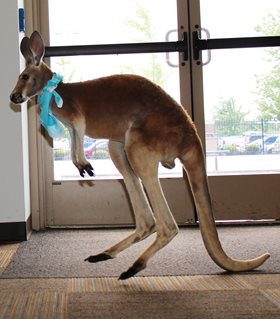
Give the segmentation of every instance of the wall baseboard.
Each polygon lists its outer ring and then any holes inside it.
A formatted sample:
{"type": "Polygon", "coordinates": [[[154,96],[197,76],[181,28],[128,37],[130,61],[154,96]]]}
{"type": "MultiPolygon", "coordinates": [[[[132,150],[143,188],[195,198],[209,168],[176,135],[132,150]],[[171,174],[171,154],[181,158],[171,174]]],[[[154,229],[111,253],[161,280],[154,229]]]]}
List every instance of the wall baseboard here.
{"type": "Polygon", "coordinates": [[[4,223],[0,223],[0,242],[13,242],[26,241],[28,238],[31,232],[31,219],[30,216],[26,222],[18,222],[4,223]]]}

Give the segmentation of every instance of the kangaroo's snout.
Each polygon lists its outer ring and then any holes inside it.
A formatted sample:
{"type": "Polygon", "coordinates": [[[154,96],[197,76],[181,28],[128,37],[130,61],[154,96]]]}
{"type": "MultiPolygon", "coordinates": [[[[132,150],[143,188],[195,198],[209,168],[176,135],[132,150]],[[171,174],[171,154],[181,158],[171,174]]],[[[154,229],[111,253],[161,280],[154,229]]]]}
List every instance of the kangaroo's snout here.
{"type": "Polygon", "coordinates": [[[22,94],[17,92],[13,92],[10,96],[10,99],[13,103],[18,104],[25,102],[26,99],[22,96],[22,94]]]}

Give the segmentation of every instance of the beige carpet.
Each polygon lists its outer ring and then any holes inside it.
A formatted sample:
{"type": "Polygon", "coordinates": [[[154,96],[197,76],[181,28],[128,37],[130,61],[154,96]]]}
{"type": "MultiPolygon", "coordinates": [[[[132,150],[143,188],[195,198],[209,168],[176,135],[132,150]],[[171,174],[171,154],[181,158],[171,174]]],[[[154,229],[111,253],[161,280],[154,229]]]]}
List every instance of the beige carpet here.
{"type": "MultiPolygon", "coordinates": [[[[231,275],[183,276],[135,277],[126,281],[118,281],[116,277],[104,278],[56,278],[0,279],[0,319],[7,319],[54,319],[58,318],[69,319],[177,319],[185,318],[192,319],[239,319],[243,318],[250,319],[280,319],[280,274],[233,274],[231,275]]],[[[19,244],[11,245],[0,245],[0,273],[4,271],[18,248],[19,244]]]]}
{"type": "MultiPolygon", "coordinates": [[[[129,268],[143,251],[151,244],[155,237],[154,235],[122,252],[116,258],[94,264],[83,261],[90,255],[99,253],[113,244],[119,241],[131,233],[130,228],[120,230],[51,230],[33,233],[29,241],[21,243],[6,271],[2,274],[2,278],[47,278],[58,277],[62,278],[77,277],[101,277],[118,276],[129,268]]],[[[161,276],[210,275],[224,273],[211,259],[205,249],[198,228],[181,228],[179,233],[170,243],[151,258],[146,269],[139,273],[140,276],[161,276]]],[[[219,233],[222,244],[229,256],[242,259],[253,258],[269,251],[271,256],[268,261],[256,270],[257,273],[280,273],[280,251],[279,247],[280,237],[280,226],[236,227],[219,227],[219,233]]]]}

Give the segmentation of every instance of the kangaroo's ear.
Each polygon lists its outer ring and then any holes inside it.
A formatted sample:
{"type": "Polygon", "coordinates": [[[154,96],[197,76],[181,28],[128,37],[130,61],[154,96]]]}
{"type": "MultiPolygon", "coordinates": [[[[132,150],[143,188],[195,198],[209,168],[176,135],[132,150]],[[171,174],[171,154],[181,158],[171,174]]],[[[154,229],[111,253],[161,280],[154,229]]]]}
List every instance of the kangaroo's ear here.
{"type": "Polygon", "coordinates": [[[34,61],[35,65],[39,65],[41,62],[43,58],[45,51],[45,47],[43,39],[38,31],[34,31],[31,36],[30,39],[30,48],[33,54],[34,61]]]}
{"type": "Polygon", "coordinates": [[[30,39],[28,37],[24,37],[21,42],[20,47],[21,52],[24,57],[26,61],[26,64],[29,65],[34,64],[35,62],[33,54],[30,48],[30,39]]]}

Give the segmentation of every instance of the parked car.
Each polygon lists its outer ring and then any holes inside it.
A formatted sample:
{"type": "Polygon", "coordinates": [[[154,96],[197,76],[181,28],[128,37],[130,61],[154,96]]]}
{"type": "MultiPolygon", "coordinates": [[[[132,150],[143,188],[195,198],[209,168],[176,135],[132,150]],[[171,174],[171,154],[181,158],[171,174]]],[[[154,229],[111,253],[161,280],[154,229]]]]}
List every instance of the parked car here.
{"type": "Polygon", "coordinates": [[[277,136],[275,140],[275,138],[271,139],[269,145],[267,147],[267,153],[271,154],[272,153],[280,153],[280,136],[277,136]]]}
{"type": "Polygon", "coordinates": [[[267,153],[271,154],[275,146],[275,142],[276,143],[278,139],[279,141],[279,136],[272,136],[268,137],[265,141],[264,146],[265,144],[265,149],[266,153],[267,153]]]}
{"type": "Polygon", "coordinates": [[[97,141],[95,140],[97,139],[90,138],[92,137],[84,136],[84,138],[83,145],[84,149],[89,147],[90,146],[97,141]]]}
{"type": "Polygon", "coordinates": [[[257,140],[265,137],[265,136],[262,132],[254,131],[248,131],[243,134],[245,141],[246,144],[251,143],[257,140]]]}
{"type": "Polygon", "coordinates": [[[234,146],[238,144],[239,144],[240,141],[244,141],[243,140],[242,136],[225,136],[227,137],[222,137],[219,139],[219,143],[218,144],[221,149],[226,147],[229,146],[234,146]]]}
{"type": "Polygon", "coordinates": [[[248,131],[243,134],[238,136],[229,136],[220,138],[219,143],[219,149],[224,150],[230,150],[231,153],[241,153],[245,152],[246,148],[246,144],[247,145],[265,136],[260,132],[256,131],[248,131]]]}
{"type": "Polygon", "coordinates": [[[279,155],[280,151],[280,137],[279,135],[273,144],[272,143],[271,149],[271,153],[278,153],[279,155]]]}
{"type": "MultiPolygon", "coordinates": [[[[87,158],[92,159],[92,158],[99,159],[103,159],[108,158],[110,157],[108,147],[108,140],[103,139],[97,140],[85,136],[83,145],[84,149],[84,153],[87,158]]],[[[70,160],[71,158],[70,139],[66,138],[59,138],[53,140],[53,152],[54,160],[70,160]]]]}
{"type": "Polygon", "coordinates": [[[277,135],[271,135],[273,136],[269,136],[262,138],[260,138],[252,142],[247,144],[245,150],[248,154],[248,152],[255,153],[272,153],[275,143],[278,140],[279,136],[277,135]]]}
{"type": "Polygon", "coordinates": [[[102,139],[98,140],[97,140],[93,143],[84,149],[84,153],[87,158],[92,159],[105,159],[110,158],[108,147],[108,140],[102,139]]]}

